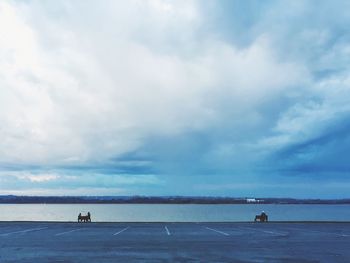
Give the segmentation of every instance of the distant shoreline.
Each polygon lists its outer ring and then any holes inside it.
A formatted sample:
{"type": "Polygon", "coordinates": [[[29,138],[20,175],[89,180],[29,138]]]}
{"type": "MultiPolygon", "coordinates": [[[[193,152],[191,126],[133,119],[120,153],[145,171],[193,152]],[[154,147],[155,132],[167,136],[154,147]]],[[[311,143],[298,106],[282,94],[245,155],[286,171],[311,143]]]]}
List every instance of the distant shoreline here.
{"type": "Polygon", "coordinates": [[[254,198],[250,197],[246,198],[224,197],[211,197],[163,196],[26,196],[4,195],[0,195],[0,204],[207,204],[205,205],[214,204],[245,204],[249,205],[264,204],[318,204],[329,205],[350,204],[350,199],[305,199],[283,198],[254,198]]]}

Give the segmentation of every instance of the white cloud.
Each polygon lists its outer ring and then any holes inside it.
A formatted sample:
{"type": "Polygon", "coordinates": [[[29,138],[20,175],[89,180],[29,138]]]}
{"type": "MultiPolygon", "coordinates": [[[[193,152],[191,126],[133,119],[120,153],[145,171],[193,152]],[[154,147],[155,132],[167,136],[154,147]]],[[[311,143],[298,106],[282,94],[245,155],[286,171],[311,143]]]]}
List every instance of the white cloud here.
{"type": "Polygon", "coordinates": [[[85,170],[83,173],[68,171],[56,171],[50,171],[46,172],[42,171],[37,171],[33,172],[27,171],[0,171],[0,182],[1,186],[0,191],[0,195],[9,194],[18,194],[22,195],[26,194],[33,195],[77,195],[126,194],[142,194],[140,189],[152,186],[160,186],[164,185],[164,181],[157,176],[152,174],[139,174],[135,175],[131,174],[113,174],[93,173],[85,170]]]}
{"type": "Polygon", "coordinates": [[[0,176],[18,180],[18,182],[25,181],[33,183],[47,183],[51,181],[58,185],[79,185],[96,186],[113,187],[121,185],[146,184],[162,184],[162,180],[158,179],[156,175],[150,174],[139,174],[135,175],[129,174],[110,174],[92,173],[88,171],[84,172],[84,174],[60,171],[52,172],[39,172],[17,171],[0,171],[0,176]],[[85,181],[81,182],[82,176],[83,176],[85,181]]]}
{"type": "Polygon", "coordinates": [[[55,181],[59,179],[60,177],[59,175],[55,174],[45,173],[35,174],[28,172],[21,172],[15,171],[17,172],[4,172],[6,173],[1,172],[0,174],[8,176],[14,177],[17,179],[22,180],[29,181],[33,183],[40,183],[44,182],[55,181]]]}
{"type": "Polygon", "coordinates": [[[116,188],[94,187],[78,187],[71,189],[64,187],[57,187],[54,189],[49,189],[47,187],[39,188],[15,189],[1,189],[1,195],[16,195],[23,196],[21,195],[34,196],[81,196],[88,195],[93,196],[102,195],[107,196],[120,195],[129,194],[131,193],[122,188],[116,188]]]}
{"type": "MultiPolygon", "coordinates": [[[[346,24],[345,15],[339,15],[335,21],[327,20],[327,26],[319,19],[309,25],[309,4],[292,4],[287,9],[282,1],[250,20],[248,27],[239,17],[214,21],[204,10],[202,1],[136,1],[96,1],[18,2],[0,2],[0,163],[30,165],[48,170],[62,167],[111,164],[118,156],[138,150],[152,138],[183,138],[188,134],[201,134],[208,146],[203,152],[177,153],[162,157],[173,150],[170,146],[161,153],[152,153],[155,157],[172,163],[157,166],[152,159],[146,166],[165,174],[174,174],[189,170],[195,172],[196,165],[185,160],[184,155],[200,156],[194,161],[205,170],[226,172],[231,169],[251,172],[250,178],[257,177],[252,171],[261,160],[276,150],[320,136],[331,126],[349,112],[349,46],[343,33],[334,29],[346,24]],[[223,32],[214,32],[226,22],[236,22],[241,30],[249,30],[245,36],[250,42],[236,40],[241,37],[226,31],[227,37],[222,37],[223,32]]],[[[74,176],[36,171],[18,175],[17,179],[31,183],[51,185],[66,183],[68,187],[93,188],[94,184],[106,188],[112,186],[121,192],[134,185],[163,185],[160,174],[152,175],[106,174],[82,171],[74,176]]],[[[228,181],[239,178],[238,172],[227,176],[228,181]]],[[[178,150],[192,151],[191,145],[178,150]]]]}
{"type": "Polygon", "coordinates": [[[89,161],[98,162],[137,149],[150,136],[179,134],[193,130],[201,130],[221,122],[232,121],[238,130],[248,122],[260,122],[255,110],[261,103],[293,86],[306,72],[296,64],[280,61],[274,56],[267,37],[258,38],[252,45],[242,49],[217,40],[209,35],[202,43],[193,35],[201,19],[195,2],[175,2],[152,1],[148,3],[135,1],[130,4],[118,4],[106,1],[106,6],[82,6],[80,2],[63,5],[65,12],[49,17],[50,6],[41,9],[35,4],[20,4],[13,2],[2,2],[0,7],[1,17],[0,30],[2,38],[0,67],[3,75],[0,85],[1,93],[0,120],[3,124],[0,130],[0,158],[3,162],[47,164],[82,163],[89,161]],[[188,46],[173,46],[174,32],[179,32],[181,37],[185,36],[188,46]],[[159,48],[159,43],[171,47],[169,53],[159,48]],[[186,56],[186,49],[194,47],[196,51],[186,56]],[[146,37],[155,32],[151,42],[146,37]],[[91,27],[87,23],[90,18],[94,19],[91,27]],[[119,16],[126,11],[132,14],[119,16]],[[64,23],[56,17],[64,17],[64,23]],[[39,22],[44,22],[45,26],[38,26],[39,22]]]}
{"type": "Polygon", "coordinates": [[[327,130],[334,128],[334,126],[342,123],[350,111],[350,99],[349,95],[350,77],[348,73],[339,73],[320,80],[316,80],[307,87],[308,96],[298,102],[285,110],[276,123],[274,130],[275,134],[272,136],[265,137],[260,140],[258,147],[269,149],[280,149],[286,146],[300,143],[320,137],[325,134],[327,134],[327,130]]]}

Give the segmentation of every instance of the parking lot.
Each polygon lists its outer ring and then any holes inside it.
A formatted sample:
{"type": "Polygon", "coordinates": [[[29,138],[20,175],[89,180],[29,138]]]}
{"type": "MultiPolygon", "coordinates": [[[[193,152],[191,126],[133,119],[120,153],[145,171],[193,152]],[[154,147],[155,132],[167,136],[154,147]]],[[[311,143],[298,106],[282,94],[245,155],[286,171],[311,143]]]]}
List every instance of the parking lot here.
{"type": "Polygon", "coordinates": [[[350,223],[344,223],[84,223],[30,222],[1,222],[0,227],[0,262],[129,262],[350,262],[350,223]]]}

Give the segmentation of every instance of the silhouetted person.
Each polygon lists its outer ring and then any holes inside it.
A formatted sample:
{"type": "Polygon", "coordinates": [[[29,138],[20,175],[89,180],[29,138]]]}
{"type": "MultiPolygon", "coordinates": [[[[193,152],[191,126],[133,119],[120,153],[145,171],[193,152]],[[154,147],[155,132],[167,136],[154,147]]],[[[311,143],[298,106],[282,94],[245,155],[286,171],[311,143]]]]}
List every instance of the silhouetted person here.
{"type": "Polygon", "coordinates": [[[266,213],[263,211],[262,212],[260,215],[256,215],[254,221],[255,222],[259,221],[262,222],[266,222],[268,221],[268,217],[266,213]]]}

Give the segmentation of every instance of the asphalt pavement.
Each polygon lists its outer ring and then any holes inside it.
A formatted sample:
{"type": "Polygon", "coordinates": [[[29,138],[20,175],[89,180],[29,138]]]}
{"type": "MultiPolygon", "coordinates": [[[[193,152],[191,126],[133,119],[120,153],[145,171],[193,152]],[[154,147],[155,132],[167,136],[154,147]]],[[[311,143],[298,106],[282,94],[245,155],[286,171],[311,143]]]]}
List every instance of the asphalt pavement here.
{"type": "Polygon", "coordinates": [[[75,223],[43,222],[0,222],[0,263],[20,262],[27,263],[58,262],[210,262],[350,262],[350,223],[201,223],[75,223]]]}

